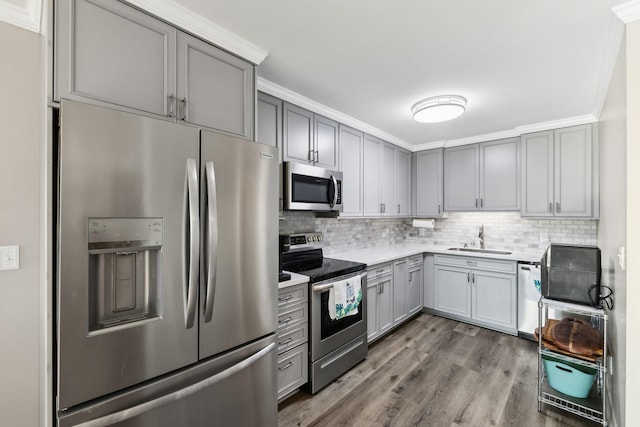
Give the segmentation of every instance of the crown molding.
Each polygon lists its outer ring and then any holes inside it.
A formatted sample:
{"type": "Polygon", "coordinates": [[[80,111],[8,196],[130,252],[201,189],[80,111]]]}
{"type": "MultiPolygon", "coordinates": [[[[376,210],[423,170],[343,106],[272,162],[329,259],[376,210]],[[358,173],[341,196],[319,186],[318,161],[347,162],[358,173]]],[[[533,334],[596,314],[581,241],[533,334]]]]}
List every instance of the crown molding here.
{"type": "Polygon", "coordinates": [[[263,62],[268,55],[267,51],[242,38],[217,24],[197,14],[172,0],[156,1],[158,0],[126,0],[128,3],[146,11],[168,22],[208,41],[257,65],[263,62]]]}
{"type": "Polygon", "coordinates": [[[612,10],[619,19],[625,24],[636,20],[640,19],[640,0],[634,0],[614,7],[613,6],[612,10]]]}
{"type": "Polygon", "coordinates": [[[368,124],[326,106],[258,76],[257,83],[258,90],[317,113],[406,149],[413,152],[421,151],[435,148],[452,147],[502,139],[518,137],[524,134],[561,128],[597,122],[596,116],[592,114],[578,116],[523,126],[517,126],[512,129],[469,137],[449,140],[441,140],[418,144],[412,144],[378,129],[368,124]]]}
{"type": "Polygon", "coordinates": [[[8,0],[0,0],[0,20],[33,32],[40,33],[41,29],[42,0],[28,0],[25,7],[21,7],[8,0]]]}
{"type": "Polygon", "coordinates": [[[411,151],[415,151],[415,146],[403,140],[366,123],[317,102],[298,93],[290,90],[261,77],[257,77],[257,89],[281,99],[329,118],[396,145],[411,151]]]}

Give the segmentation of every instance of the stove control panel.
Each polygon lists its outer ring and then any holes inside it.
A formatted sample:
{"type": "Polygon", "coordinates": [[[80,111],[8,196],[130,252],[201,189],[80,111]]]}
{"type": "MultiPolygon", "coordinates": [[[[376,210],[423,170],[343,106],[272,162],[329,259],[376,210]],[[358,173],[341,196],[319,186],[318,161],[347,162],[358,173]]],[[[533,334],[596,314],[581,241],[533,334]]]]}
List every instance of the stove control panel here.
{"type": "Polygon", "coordinates": [[[288,240],[289,247],[293,248],[294,246],[311,245],[318,243],[322,241],[322,233],[316,232],[303,232],[301,233],[296,233],[281,235],[281,239],[288,240]]]}

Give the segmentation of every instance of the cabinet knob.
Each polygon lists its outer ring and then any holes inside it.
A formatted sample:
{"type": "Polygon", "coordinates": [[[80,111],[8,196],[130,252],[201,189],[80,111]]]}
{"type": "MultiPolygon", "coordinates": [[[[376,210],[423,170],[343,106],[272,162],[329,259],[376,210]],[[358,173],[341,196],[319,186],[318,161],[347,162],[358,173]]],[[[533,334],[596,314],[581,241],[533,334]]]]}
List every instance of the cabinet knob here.
{"type": "Polygon", "coordinates": [[[556,202],[556,213],[560,213],[561,212],[560,207],[560,206],[559,202],[556,202]]]}

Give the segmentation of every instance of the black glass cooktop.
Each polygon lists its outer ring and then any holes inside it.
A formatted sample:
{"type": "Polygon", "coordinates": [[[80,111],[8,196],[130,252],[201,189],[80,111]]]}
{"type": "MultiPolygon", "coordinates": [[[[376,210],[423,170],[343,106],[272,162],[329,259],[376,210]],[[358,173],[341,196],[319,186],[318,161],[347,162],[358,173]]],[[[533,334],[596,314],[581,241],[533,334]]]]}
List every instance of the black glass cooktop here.
{"type": "Polygon", "coordinates": [[[290,252],[283,254],[283,270],[295,272],[310,277],[310,283],[315,283],[327,280],[366,269],[366,264],[336,259],[323,257],[322,253],[322,249],[318,248],[295,252],[290,252]]]}

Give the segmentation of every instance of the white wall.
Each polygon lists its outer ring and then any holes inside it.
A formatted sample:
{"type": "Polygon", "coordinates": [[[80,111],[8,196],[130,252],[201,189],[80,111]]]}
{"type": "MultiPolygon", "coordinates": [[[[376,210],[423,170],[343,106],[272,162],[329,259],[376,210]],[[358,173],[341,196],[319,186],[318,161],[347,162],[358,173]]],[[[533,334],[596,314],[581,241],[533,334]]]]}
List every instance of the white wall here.
{"type": "Polygon", "coordinates": [[[41,50],[42,38],[38,34],[0,21],[0,86],[3,100],[0,104],[0,120],[2,131],[0,143],[0,245],[20,245],[20,270],[0,271],[0,342],[2,347],[0,369],[0,424],[8,426],[38,426],[40,418],[40,404],[39,397],[41,356],[40,315],[40,197],[43,96],[41,50]]]}
{"type": "Polygon", "coordinates": [[[625,415],[626,425],[637,425],[640,418],[640,406],[637,401],[640,394],[640,366],[637,362],[640,349],[640,334],[637,329],[640,325],[640,261],[640,196],[638,185],[640,181],[640,126],[640,51],[640,19],[627,24],[626,33],[627,116],[632,119],[627,121],[627,180],[629,184],[627,188],[627,248],[628,252],[627,275],[627,307],[633,308],[627,312],[626,335],[626,351],[628,363],[626,373],[626,411],[625,415]]]}
{"type": "Polygon", "coordinates": [[[626,205],[627,187],[626,146],[627,142],[626,131],[626,90],[627,86],[625,42],[623,40],[600,119],[599,131],[600,151],[600,206],[601,218],[598,225],[597,242],[602,251],[602,283],[614,289],[615,306],[610,315],[608,335],[615,375],[611,377],[610,397],[613,417],[616,421],[614,425],[621,425],[625,409],[626,346],[626,318],[627,314],[626,293],[626,273],[619,265],[617,256],[619,248],[626,245],[626,205]]]}

